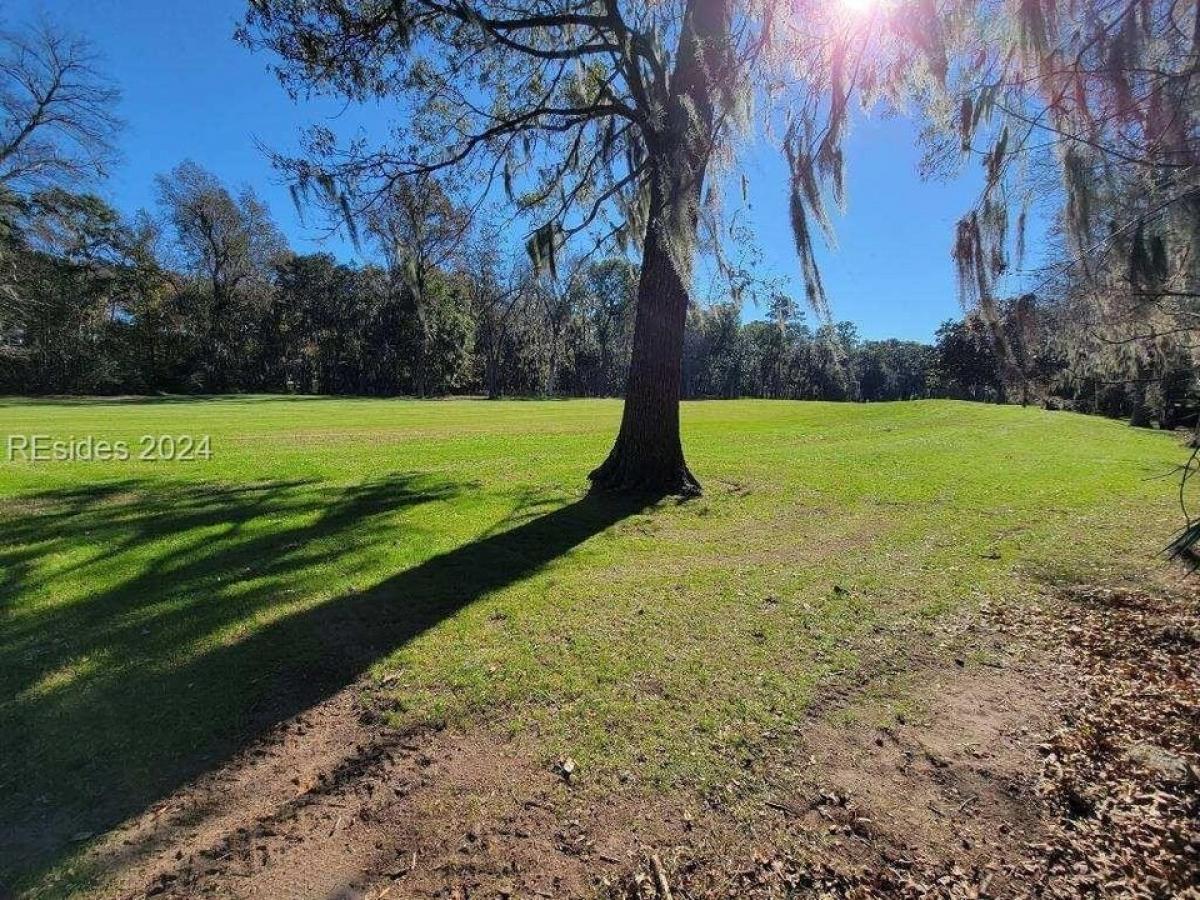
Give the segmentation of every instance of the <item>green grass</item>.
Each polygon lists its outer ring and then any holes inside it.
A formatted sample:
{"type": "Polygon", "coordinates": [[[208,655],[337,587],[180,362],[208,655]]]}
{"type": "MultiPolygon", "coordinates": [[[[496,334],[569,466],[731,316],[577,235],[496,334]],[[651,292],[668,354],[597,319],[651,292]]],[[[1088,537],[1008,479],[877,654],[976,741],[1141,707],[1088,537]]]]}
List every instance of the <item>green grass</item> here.
{"type": "Polygon", "coordinates": [[[919,631],[953,610],[1062,579],[1092,579],[1147,571],[1179,517],[1169,471],[1182,457],[1173,437],[1071,414],[946,402],[864,405],[747,401],[686,404],[683,416],[689,462],[707,489],[702,500],[645,507],[583,497],[584,475],[606,452],[621,413],[618,402],[429,402],[288,398],[122,401],[0,401],[0,453],[8,434],[92,435],[135,442],[141,434],[211,435],[211,461],[0,464],[0,881],[29,886],[80,846],[69,839],[103,831],[226,758],[257,730],[312,705],[367,672],[384,684],[374,702],[394,725],[485,723],[531,737],[547,759],[569,752],[594,786],[631,770],[635,790],[704,789],[719,783],[800,717],[817,692],[867,664],[859,638],[881,628],[919,631]]]}

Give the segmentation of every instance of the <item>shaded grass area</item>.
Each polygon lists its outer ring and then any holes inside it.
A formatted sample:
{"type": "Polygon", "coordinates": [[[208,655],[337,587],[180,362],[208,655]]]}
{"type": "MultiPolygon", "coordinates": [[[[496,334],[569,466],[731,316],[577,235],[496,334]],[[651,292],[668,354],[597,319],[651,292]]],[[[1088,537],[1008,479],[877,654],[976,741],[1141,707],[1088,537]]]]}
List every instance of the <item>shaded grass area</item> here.
{"type": "Polygon", "coordinates": [[[481,720],[534,736],[548,758],[569,751],[596,782],[631,770],[646,791],[714,785],[802,716],[815,691],[862,666],[860,637],[882,627],[912,630],[980,598],[1030,589],[1040,579],[1145,571],[1176,521],[1171,482],[1160,480],[1181,455],[1171,438],[1069,414],[941,402],[861,406],[750,401],[692,404],[684,410],[690,460],[709,490],[701,501],[652,505],[582,497],[582,476],[606,449],[620,413],[615,402],[526,403],[430,402],[240,397],[208,400],[0,400],[0,435],[44,433],[136,441],[141,434],[211,434],[213,458],[205,462],[0,464],[0,882],[33,885],[47,867],[68,866],[72,849],[225,759],[260,729],[302,710],[369,671],[381,685],[372,702],[397,726],[481,720]]]}

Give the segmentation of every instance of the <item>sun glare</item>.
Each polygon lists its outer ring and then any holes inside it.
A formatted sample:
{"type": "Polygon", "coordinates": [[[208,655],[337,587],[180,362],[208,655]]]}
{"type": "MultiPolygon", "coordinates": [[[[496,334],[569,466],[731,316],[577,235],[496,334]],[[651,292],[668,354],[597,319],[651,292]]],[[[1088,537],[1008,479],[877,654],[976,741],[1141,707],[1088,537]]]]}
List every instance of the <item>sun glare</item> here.
{"type": "Polygon", "coordinates": [[[843,8],[850,12],[857,14],[865,14],[880,4],[881,0],[838,0],[843,8]]]}

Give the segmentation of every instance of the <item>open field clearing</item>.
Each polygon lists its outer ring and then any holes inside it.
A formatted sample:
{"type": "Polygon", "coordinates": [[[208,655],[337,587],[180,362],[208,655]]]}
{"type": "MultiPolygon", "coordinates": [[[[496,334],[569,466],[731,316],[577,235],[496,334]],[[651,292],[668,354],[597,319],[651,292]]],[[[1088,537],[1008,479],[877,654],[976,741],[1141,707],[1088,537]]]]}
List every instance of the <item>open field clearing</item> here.
{"type": "Polygon", "coordinates": [[[920,853],[898,865],[897,834],[942,854],[926,863],[952,873],[953,859],[1016,859],[1041,832],[1037,805],[1002,789],[1034,780],[1064,703],[1081,703],[1072,656],[1052,642],[1066,602],[1084,631],[1104,622],[1071,591],[1080,583],[1177,598],[1133,605],[1150,618],[1178,610],[1179,576],[1156,556],[1180,521],[1172,472],[1185,452],[1173,436],[1068,413],[942,401],[866,405],[747,401],[684,404],[684,441],[704,497],[650,504],[584,496],[584,475],[606,452],[621,411],[618,401],[483,402],[236,397],[208,400],[0,400],[0,440],[34,433],[137,442],[142,435],[210,436],[208,461],[2,462],[0,472],[0,885],[33,895],[89,894],[525,897],[660,892],[660,875],[686,897],[736,884],[735,896],[848,879],[829,844],[873,841],[854,863],[920,869],[920,853]]]}
{"type": "Polygon", "coordinates": [[[0,900],[1076,900],[1200,900],[1200,292],[1200,0],[789,0],[213,0],[197,3],[14,0],[0,30],[0,900]]]}

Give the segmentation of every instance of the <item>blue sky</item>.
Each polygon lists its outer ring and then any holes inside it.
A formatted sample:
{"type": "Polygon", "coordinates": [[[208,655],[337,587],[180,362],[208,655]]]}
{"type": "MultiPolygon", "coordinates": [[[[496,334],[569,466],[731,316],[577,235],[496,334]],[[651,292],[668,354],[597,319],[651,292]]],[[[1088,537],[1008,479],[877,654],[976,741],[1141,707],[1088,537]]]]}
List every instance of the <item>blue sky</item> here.
{"type": "MultiPolygon", "coordinates": [[[[255,142],[284,150],[295,148],[298,132],[309,123],[327,120],[339,131],[363,127],[376,134],[386,125],[386,109],[358,109],[330,101],[291,101],[268,71],[266,57],[253,55],[230,39],[245,0],[207,0],[197,3],[125,0],[10,0],[2,14],[9,27],[42,15],[89,38],[104,57],[104,66],[124,92],[119,114],[128,122],[122,141],[122,160],[100,192],[126,213],[154,206],[154,177],[189,157],[233,185],[251,184],[268,203],[294,248],[301,252],[327,249],[346,259],[356,254],[346,243],[321,244],[319,229],[302,224],[287,191],[255,142]]],[[[980,184],[976,172],[949,184],[921,182],[916,170],[919,155],[913,126],[903,120],[878,118],[857,122],[846,141],[848,212],[837,220],[838,246],[819,255],[835,318],[853,320],[863,337],[929,340],[939,323],[960,313],[949,252],[954,221],[972,202],[980,184]]],[[[752,215],[768,267],[792,280],[796,297],[802,296],[788,224],[785,168],[776,150],[764,145],[751,148],[746,157],[752,215]]],[[[747,308],[747,319],[761,314],[747,308]]]]}

